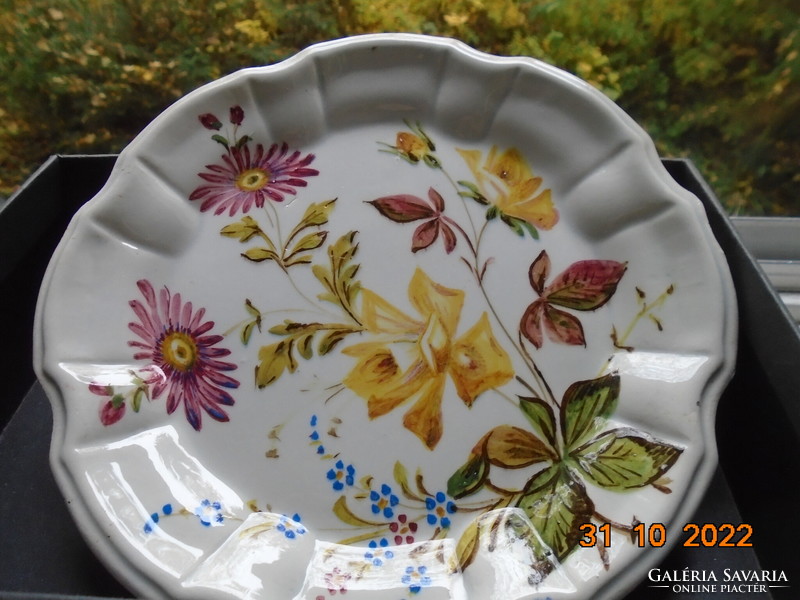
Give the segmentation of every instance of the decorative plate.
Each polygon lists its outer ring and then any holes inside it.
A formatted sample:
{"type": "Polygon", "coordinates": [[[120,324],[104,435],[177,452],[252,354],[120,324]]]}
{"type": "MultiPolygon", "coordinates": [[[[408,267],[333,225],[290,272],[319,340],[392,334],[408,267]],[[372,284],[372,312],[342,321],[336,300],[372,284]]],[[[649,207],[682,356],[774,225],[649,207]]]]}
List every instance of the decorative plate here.
{"type": "Polygon", "coordinates": [[[731,373],[737,321],[730,275],[697,200],[668,178],[648,137],[614,104],[578,79],[531,59],[490,57],[451,40],[389,33],[320,44],[276,66],[243,70],[188,95],[160,116],[121,154],[108,184],[74,219],[50,266],[41,294],[36,327],[36,368],[54,404],[52,465],[64,494],[89,544],[130,589],[147,598],[328,599],[433,599],[612,598],[625,593],[664,556],[702,496],[715,464],[713,419],[716,402],[731,373]]]}

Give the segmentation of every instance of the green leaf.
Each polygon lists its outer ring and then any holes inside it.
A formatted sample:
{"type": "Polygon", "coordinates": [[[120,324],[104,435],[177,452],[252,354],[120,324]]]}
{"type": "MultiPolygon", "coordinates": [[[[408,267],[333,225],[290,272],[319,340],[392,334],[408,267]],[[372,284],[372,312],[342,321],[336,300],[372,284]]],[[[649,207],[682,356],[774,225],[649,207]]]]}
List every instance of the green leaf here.
{"type": "Polygon", "coordinates": [[[339,305],[353,320],[360,324],[355,312],[353,304],[357,295],[361,288],[360,283],[353,278],[358,270],[357,265],[350,264],[358,249],[358,245],[355,241],[356,231],[350,231],[328,247],[330,268],[320,265],[312,265],[312,272],[328,291],[317,296],[321,299],[339,305]]]}
{"type": "Polygon", "coordinates": [[[577,546],[583,535],[580,526],[589,522],[594,512],[594,506],[583,485],[562,463],[550,467],[534,476],[528,483],[524,494],[517,503],[518,507],[524,510],[545,545],[553,551],[558,560],[563,561],[577,546]]]}
{"type": "Polygon", "coordinates": [[[230,147],[229,146],[228,141],[224,136],[218,134],[211,135],[211,139],[221,144],[226,148],[230,147]]]}
{"type": "Polygon", "coordinates": [[[254,262],[261,262],[267,260],[274,260],[280,264],[280,259],[276,252],[265,247],[256,247],[249,249],[242,254],[242,256],[254,262]]]}
{"type": "Polygon", "coordinates": [[[332,351],[336,345],[344,339],[348,334],[353,333],[353,329],[335,329],[324,334],[320,339],[318,347],[318,352],[322,357],[332,351]]]}
{"type": "Polygon", "coordinates": [[[480,196],[481,193],[477,186],[473,183],[465,180],[461,180],[457,181],[458,186],[459,185],[468,189],[471,197],[480,196]]]}
{"type": "Polygon", "coordinates": [[[537,229],[532,224],[527,221],[519,219],[519,224],[527,231],[534,240],[539,240],[539,233],[537,229]]]}
{"type": "Polygon", "coordinates": [[[672,467],[682,453],[683,449],[658,441],[643,433],[631,428],[621,428],[602,433],[571,453],[572,460],[589,481],[597,486],[615,491],[623,491],[643,487],[657,481],[672,467]]]}
{"type": "Polygon", "coordinates": [[[220,234],[227,237],[236,238],[241,242],[249,241],[252,237],[263,232],[257,222],[251,216],[244,216],[240,221],[227,225],[220,230],[220,234]]]}
{"type": "Polygon", "coordinates": [[[385,523],[366,520],[356,515],[350,509],[347,505],[346,498],[345,496],[341,496],[334,504],[332,508],[335,515],[343,522],[349,525],[359,527],[364,527],[385,526],[385,523]]]}
{"type": "Polygon", "coordinates": [[[139,412],[142,404],[142,400],[145,396],[145,392],[143,388],[137,388],[133,394],[132,403],[132,408],[134,412],[139,412]]]}
{"type": "Polygon", "coordinates": [[[459,540],[456,549],[457,556],[461,570],[465,569],[472,563],[479,544],[479,519],[473,519],[469,524],[459,540]]]}
{"type": "Polygon", "coordinates": [[[112,407],[115,409],[119,409],[123,405],[125,404],[125,397],[121,394],[114,394],[111,400],[112,407]]]}
{"type": "Polygon", "coordinates": [[[553,461],[557,458],[554,452],[533,434],[523,429],[508,425],[501,425],[491,430],[486,441],[484,453],[491,464],[509,469],[521,468],[542,462],[553,461]]]}
{"type": "Polygon", "coordinates": [[[258,319],[260,319],[262,315],[260,310],[253,305],[250,299],[245,299],[245,307],[247,312],[258,319]]]}
{"type": "Polygon", "coordinates": [[[572,450],[589,437],[605,427],[607,420],[613,413],[616,408],[620,389],[620,379],[618,375],[607,375],[596,379],[576,382],[569,387],[564,395],[561,406],[561,427],[563,439],[568,451],[572,450]]]}
{"type": "Polygon", "coordinates": [[[246,346],[249,342],[256,325],[256,321],[250,321],[243,326],[240,335],[240,341],[246,346]]]}
{"type": "Polygon", "coordinates": [[[296,256],[292,258],[287,260],[283,263],[286,268],[293,266],[300,264],[311,264],[313,259],[311,255],[302,255],[300,256],[296,256]]]}
{"type": "Polygon", "coordinates": [[[269,385],[278,379],[287,368],[291,372],[296,371],[297,365],[291,353],[291,340],[288,341],[281,341],[275,344],[261,347],[258,355],[259,359],[259,363],[256,368],[255,376],[256,384],[259,388],[263,388],[269,385]]]}
{"type": "Polygon", "coordinates": [[[441,168],[441,163],[438,158],[431,154],[427,154],[423,156],[423,160],[429,167],[438,169],[441,168]]]}
{"type": "Polygon", "coordinates": [[[313,337],[313,332],[299,337],[296,340],[295,346],[298,352],[304,359],[308,360],[312,358],[313,354],[313,349],[312,345],[313,337]]]}
{"type": "Polygon", "coordinates": [[[487,210],[485,216],[486,220],[488,221],[492,220],[496,218],[501,214],[499,210],[496,206],[492,205],[487,210]]]}
{"type": "Polygon", "coordinates": [[[482,205],[488,205],[489,202],[476,185],[471,182],[464,180],[460,180],[456,183],[461,186],[467,188],[468,191],[458,191],[459,196],[466,198],[470,198],[482,205]]]}
{"type": "Polygon", "coordinates": [[[477,454],[473,453],[465,464],[454,472],[448,480],[447,485],[447,492],[449,496],[458,499],[475,493],[482,488],[488,476],[489,470],[489,464],[488,460],[484,454],[477,454]]]}
{"type": "MultiPolygon", "coordinates": [[[[305,212],[300,220],[290,233],[283,249],[284,261],[301,252],[318,248],[323,244],[328,232],[316,232],[306,235],[292,247],[292,250],[287,253],[289,247],[294,239],[299,233],[308,228],[327,224],[336,199],[332,199],[321,203],[313,203],[307,207],[305,212]]],[[[310,258],[292,261],[292,264],[306,264],[311,262],[310,258]]]]}
{"type": "Polygon", "coordinates": [[[520,224],[520,220],[509,216],[501,212],[499,212],[500,219],[514,231],[519,237],[524,237],[524,230],[520,224]]]}
{"type": "Polygon", "coordinates": [[[540,398],[532,397],[523,397],[519,396],[519,403],[520,409],[537,432],[547,440],[552,448],[557,448],[555,415],[551,407],[540,398]]]}
{"type": "Polygon", "coordinates": [[[327,231],[315,231],[304,236],[294,245],[290,253],[283,258],[287,259],[301,252],[313,250],[323,245],[328,233],[327,231]]]}
{"type": "Polygon", "coordinates": [[[328,223],[329,217],[332,210],[337,199],[336,198],[320,203],[312,203],[306,210],[301,220],[302,227],[320,226],[328,223]]]}
{"type": "Polygon", "coordinates": [[[414,500],[421,502],[425,502],[423,498],[413,492],[409,484],[407,471],[403,464],[396,460],[393,471],[394,478],[400,487],[405,497],[414,500]]]}

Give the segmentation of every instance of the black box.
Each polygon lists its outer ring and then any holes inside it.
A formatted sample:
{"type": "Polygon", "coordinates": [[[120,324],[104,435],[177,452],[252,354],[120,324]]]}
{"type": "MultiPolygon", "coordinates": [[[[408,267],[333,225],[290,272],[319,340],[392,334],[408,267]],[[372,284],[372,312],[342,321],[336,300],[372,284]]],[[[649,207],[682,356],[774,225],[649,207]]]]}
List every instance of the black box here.
{"type": "MultiPolygon", "coordinates": [[[[736,374],[719,402],[716,425],[720,465],[692,523],[747,523],[753,527],[752,548],[684,547],[681,539],[663,559],[662,570],[764,570],[784,573],[789,582],[757,592],[743,594],[683,593],[656,587],[647,578],[629,595],[630,599],[658,600],[666,598],[796,598],[800,592],[800,561],[796,559],[800,533],[800,518],[794,513],[800,506],[800,333],[708,186],[689,160],[665,159],[663,164],[678,183],[701,198],[712,228],[730,266],[738,296],[740,334],[736,374]]],[[[0,209],[0,325],[2,329],[4,382],[0,412],[0,598],[130,598],[130,594],[101,566],[78,532],[51,475],[48,459],[52,421],[49,403],[36,379],[31,366],[33,313],[44,270],[70,218],[106,181],[116,159],[114,155],[52,156],[0,209]]]]}

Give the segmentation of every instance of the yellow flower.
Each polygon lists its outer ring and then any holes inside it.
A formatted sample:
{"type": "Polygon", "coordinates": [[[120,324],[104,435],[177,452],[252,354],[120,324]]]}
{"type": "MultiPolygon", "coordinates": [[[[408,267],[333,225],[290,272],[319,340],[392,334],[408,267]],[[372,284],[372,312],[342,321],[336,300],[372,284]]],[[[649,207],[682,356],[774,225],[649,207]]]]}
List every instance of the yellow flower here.
{"type": "Polygon", "coordinates": [[[443,430],[441,404],[448,375],[452,379],[459,397],[469,407],[482,392],[506,384],[513,376],[513,368],[508,355],[494,337],[486,312],[464,335],[455,338],[464,298],[464,291],[448,288],[434,282],[418,268],[410,281],[408,291],[410,302],[421,318],[412,318],[370,290],[362,290],[362,311],[363,323],[367,331],[381,338],[348,347],[342,352],[359,360],[342,382],[367,402],[369,418],[374,419],[413,399],[414,403],[403,418],[404,426],[418,436],[430,450],[439,442],[443,430]]]}
{"type": "Polygon", "coordinates": [[[400,131],[396,134],[395,141],[395,145],[383,144],[385,151],[400,157],[412,164],[416,164],[422,162],[433,168],[441,168],[440,162],[435,155],[436,146],[429,136],[426,134],[420,123],[413,123],[404,121],[410,130],[400,131]]]}
{"type": "Polygon", "coordinates": [[[482,194],[504,214],[525,221],[538,228],[548,230],[558,222],[559,215],[553,204],[549,188],[540,191],[543,178],[534,176],[531,169],[522,155],[515,147],[501,152],[493,145],[483,163],[483,153],[479,150],[469,150],[457,149],[476,179],[476,183],[482,194]]]}
{"type": "Polygon", "coordinates": [[[414,134],[409,132],[399,132],[396,137],[396,149],[407,156],[415,162],[423,158],[430,153],[430,149],[426,141],[414,134]]]}

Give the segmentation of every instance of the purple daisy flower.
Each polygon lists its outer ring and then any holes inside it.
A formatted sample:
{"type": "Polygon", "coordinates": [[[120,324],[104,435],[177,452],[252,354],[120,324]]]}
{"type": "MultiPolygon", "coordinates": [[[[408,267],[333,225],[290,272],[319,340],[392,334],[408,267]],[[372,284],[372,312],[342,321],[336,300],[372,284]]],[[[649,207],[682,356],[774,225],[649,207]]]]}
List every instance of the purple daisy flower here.
{"type": "Polygon", "coordinates": [[[129,304],[140,321],[129,323],[129,329],[143,340],[129,341],[129,345],[140,350],[134,354],[134,359],[151,361],[152,367],[164,375],[151,387],[151,395],[155,400],[167,391],[167,413],[172,414],[182,403],[188,421],[196,431],[202,429],[200,408],[217,421],[228,421],[229,417],[221,407],[234,405],[234,398],[225,390],[239,387],[239,382],[224,373],[237,369],[236,365],[218,359],[230,355],[231,350],[215,347],[224,338],[219,335],[206,335],[214,326],[214,321],[204,321],[205,309],[195,310],[191,302],[183,302],[180,294],[172,294],[165,286],[157,296],[152,284],[145,278],[136,283],[146,302],[132,300],[129,304]]]}
{"type": "Polygon", "coordinates": [[[303,155],[297,150],[290,152],[287,144],[272,144],[266,151],[262,144],[257,144],[253,153],[247,143],[240,145],[229,146],[227,153],[222,155],[223,164],[206,165],[207,171],[197,174],[207,183],[196,188],[190,195],[190,200],[202,200],[200,210],[204,212],[213,209],[216,216],[226,211],[232,216],[238,211],[246,214],[254,205],[261,208],[267,199],[277,202],[283,202],[285,195],[295,195],[296,188],[307,186],[305,178],[318,175],[318,170],[307,167],[316,157],[312,154],[303,155]]]}

